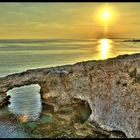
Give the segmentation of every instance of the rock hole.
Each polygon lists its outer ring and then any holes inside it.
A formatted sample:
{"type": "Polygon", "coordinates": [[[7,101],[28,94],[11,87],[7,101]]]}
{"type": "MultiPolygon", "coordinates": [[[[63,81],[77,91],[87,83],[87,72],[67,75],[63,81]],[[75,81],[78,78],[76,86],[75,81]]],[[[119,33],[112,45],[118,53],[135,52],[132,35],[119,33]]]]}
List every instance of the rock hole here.
{"type": "Polygon", "coordinates": [[[42,114],[44,115],[51,114],[55,116],[55,117],[57,116],[59,118],[66,120],[67,122],[69,121],[73,123],[85,123],[88,119],[92,112],[92,111],[88,103],[88,102],[85,101],[80,99],[74,98],[71,103],[68,103],[64,105],[61,105],[57,111],[54,111],[54,106],[50,104],[49,104],[46,102],[42,102],[42,114]]]}
{"type": "Polygon", "coordinates": [[[75,109],[77,112],[79,116],[79,118],[81,123],[85,123],[88,119],[92,112],[92,111],[88,102],[84,100],[74,98],[74,102],[76,105],[75,109]]]}
{"type": "Polygon", "coordinates": [[[32,84],[32,85],[17,87],[12,89],[7,92],[7,94],[11,96],[10,100],[10,105],[8,105],[9,111],[16,115],[21,122],[25,122],[30,120],[33,121],[39,118],[40,114],[42,110],[41,100],[40,91],[40,86],[37,84],[32,84]]]}
{"type": "Polygon", "coordinates": [[[136,68],[131,72],[129,74],[131,78],[135,78],[137,73],[137,69],[136,68]]]}
{"type": "Polygon", "coordinates": [[[127,138],[124,132],[118,130],[114,130],[110,132],[112,133],[110,134],[115,135],[113,137],[126,138],[127,138]]]}
{"type": "Polygon", "coordinates": [[[52,113],[50,114],[54,113],[54,106],[46,103],[47,102],[42,102],[42,113],[43,115],[47,115],[48,113],[52,113]]]}
{"type": "Polygon", "coordinates": [[[116,84],[118,85],[122,82],[119,81],[117,81],[116,84]]]}
{"type": "Polygon", "coordinates": [[[127,85],[127,83],[123,83],[122,85],[126,87],[127,85]]]}

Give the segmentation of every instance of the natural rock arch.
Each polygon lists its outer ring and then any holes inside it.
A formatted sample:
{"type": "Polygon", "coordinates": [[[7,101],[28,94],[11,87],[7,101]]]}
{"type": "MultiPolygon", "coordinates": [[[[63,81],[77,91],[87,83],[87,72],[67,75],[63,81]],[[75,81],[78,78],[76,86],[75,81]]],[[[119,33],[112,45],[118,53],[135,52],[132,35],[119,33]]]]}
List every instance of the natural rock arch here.
{"type": "Polygon", "coordinates": [[[68,65],[57,67],[37,69],[15,74],[0,78],[0,88],[1,102],[5,97],[5,93],[11,88],[25,85],[34,84],[40,84],[41,88],[42,99],[48,100],[49,99],[55,99],[56,109],[59,109],[59,105],[65,104],[75,98],[79,99],[84,100],[89,103],[92,113],[89,120],[93,120],[99,124],[103,128],[110,131],[115,130],[121,131],[125,133],[127,137],[140,137],[140,126],[139,128],[140,121],[139,116],[140,112],[139,108],[140,108],[139,102],[140,98],[140,54],[135,54],[133,55],[128,55],[120,56],[115,58],[99,61],[90,61],[77,63],[73,65],[68,65]]]}

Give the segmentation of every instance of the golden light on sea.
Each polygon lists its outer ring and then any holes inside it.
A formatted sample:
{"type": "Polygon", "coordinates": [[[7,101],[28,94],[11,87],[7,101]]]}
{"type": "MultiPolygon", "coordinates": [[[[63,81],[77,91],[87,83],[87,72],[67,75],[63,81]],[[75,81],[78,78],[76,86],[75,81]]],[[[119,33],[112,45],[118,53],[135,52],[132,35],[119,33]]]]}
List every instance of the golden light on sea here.
{"type": "Polygon", "coordinates": [[[105,59],[109,58],[109,52],[111,48],[111,40],[109,39],[102,39],[98,42],[100,43],[99,46],[99,50],[100,54],[99,52],[99,58],[101,59],[105,59]]]}

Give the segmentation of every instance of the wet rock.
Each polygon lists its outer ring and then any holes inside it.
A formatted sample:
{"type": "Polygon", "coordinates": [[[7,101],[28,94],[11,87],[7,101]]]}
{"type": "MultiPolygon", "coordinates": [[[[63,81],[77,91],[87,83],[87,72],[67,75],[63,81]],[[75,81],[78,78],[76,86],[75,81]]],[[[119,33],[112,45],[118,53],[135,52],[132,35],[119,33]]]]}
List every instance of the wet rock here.
{"type": "MultiPolygon", "coordinates": [[[[35,121],[34,123],[28,122],[23,127],[30,137],[43,138],[71,138],[86,137],[92,135],[92,136],[96,134],[93,133],[92,127],[88,124],[81,124],[80,120],[79,116],[80,117],[79,113],[77,110],[76,105],[76,101],[74,104],[70,104],[62,106],[61,105],[61,110],[60,110],[57,112],[52,112],[52,114],[50,113],[52,115],[47,115],[42,112],[43,113],[39,119],[40,120],[36,121],[36,126],[34,125],[35,121]],[[78,121],[74,121],[74,119],[75,117],[75,120],[79,120],[78,121]]],[[[77,107],[79,104],[80,103],[77,103],[77,107]]],[[[46,112],[47,114],[47,109],[46,112]]],[[[49,110],[48,111],[49,113],[49,110]]]]}
{"type": "Polygon", "coordinates": [[[22,114],[18,116],[18,120],[22,123],[28,122],[29,118],[29,116],[25,114],[22,114]]]}
{"type": "Polygon", "coordinates": [[[9,112],[7,107],[6,106],[2,106],[4,107],[1,107],[0,114],[0,138],[26,138],[26,136],[24,132],[20,126],[15,115],[14,115],[9,112]]]}
{"type": "Polygon", "coordinates": [[[6,105],[10,103],[9,101],[10,95],[6,96],[6,93],[4,96],[0,95],[0,107],[3,107],[3,105],[6,105]]]}

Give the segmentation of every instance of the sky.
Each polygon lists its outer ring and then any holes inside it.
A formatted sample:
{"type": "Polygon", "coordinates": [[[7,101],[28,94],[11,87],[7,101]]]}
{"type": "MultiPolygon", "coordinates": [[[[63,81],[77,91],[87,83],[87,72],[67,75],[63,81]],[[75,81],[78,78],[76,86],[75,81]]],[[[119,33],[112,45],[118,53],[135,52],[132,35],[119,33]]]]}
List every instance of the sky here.
{"type": "Polygon", "coordinates": [[[0,3],[0,39],[52,39],[56,38],[69,39],[83,39],[102,38],[106,37],[107,38],[140,38],[140,3],[101,3],[103,2],[97,3],[98,2],[87,3],[83,2],[83,3],[53,3],[25,3],[0,3]],[[104,10],[106,6],[111,16],[106,19],[101,15],[104,10]],[[105,22],[107,22],[107,32],[105,32],[105,22]]]}

